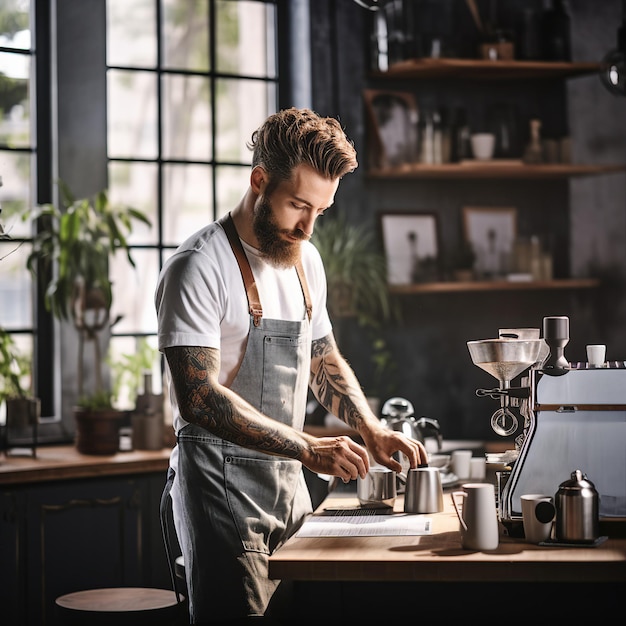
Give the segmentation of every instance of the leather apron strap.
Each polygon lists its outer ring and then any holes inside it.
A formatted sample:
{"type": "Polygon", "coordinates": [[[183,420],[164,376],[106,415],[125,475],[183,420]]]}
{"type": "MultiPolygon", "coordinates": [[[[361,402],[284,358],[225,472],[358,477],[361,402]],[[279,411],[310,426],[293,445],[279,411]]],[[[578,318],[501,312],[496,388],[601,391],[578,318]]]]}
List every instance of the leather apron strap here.
{"type": "MultiPolygon", "coordinates": [[[[263,315],[262,307],[255,280],[248,260],[239,237],[230,212],[219,220],[220,225],[223,227],[236,258],[242,277],[246,291],[249,307],[250,314],[253,318],[255,326],[259,326],[260,321],[263,315]]],[[[307,316],[310,322],[312,315],[312,302],[302,264],[300,257],[295,266],[303,294],[306,308],[307,316]]]]}

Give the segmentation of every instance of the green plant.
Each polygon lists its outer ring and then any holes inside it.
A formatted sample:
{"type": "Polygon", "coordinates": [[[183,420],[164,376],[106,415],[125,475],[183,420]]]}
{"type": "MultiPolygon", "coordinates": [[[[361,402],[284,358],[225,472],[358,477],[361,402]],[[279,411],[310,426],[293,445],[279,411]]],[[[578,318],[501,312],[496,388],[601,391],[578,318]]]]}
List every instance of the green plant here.
{"type": "Polygon", "coordinates": [[[349,224],[343,215],[318,220],[312,239],[324,262],[328,285],[328,306],[331,317],[355,316],[361,325],[374,325],[393,316],[395,309],[388,290],[386,260],[372,231],[364,224],[349,224]]]}
{"type": "Polygon", "coordinates": [[[127,206],[115,206],[110,203],[107,191],[103,190],[90,197],[75,199],[65,183],[58,181],[63,209],[47,203],[26,213],[23,218],[37,221],[37,227],[32,239],[32,249],[27,258],[27,267],[36,277],[47,310],[59,320],[71,320],[79,333],[78,376],[78,398],[81,406],[94,404],[103,408],[111,406],[111,394],[103,388],[99,335],[103,329],[116,323],[120,317],[109,324],[111,306],[113,298],[109,267],[111,257],[119,251],[124,252],[130,265],[136,267],[127,240],[136,222],[152,225],[150,221],[142,212],[127,206]],[[89,396],[83,393],[84,345],[86,341],[92,342],[94,347],[93,369],[95,377],[94,390],[89,396]]]}
{"type": "Polygon", "coordinates": [[[19,352],[13,338],[5,329],[0,327],[0,403],[9,398],[30,398],[32,394],[30,389],[31,365],[29,359],[19,352]]]}
{"type": "Polygon", "coordinates": [[[368,391],[371,395],[390,393],[395,365],[392,353],[382,334],[383,324],[401,317],[397,301],[392,298],[388,288],[386,259],[372,229],[361,223],[356,225],[348,223],[343,216],[339,216],[317,221],[312,241],[319,251],[325,266],[328,286],[328,307],[331,318],[355,317],[357,322],[364,330],[370,344],[373,373],[373,382],[368,391]]]}

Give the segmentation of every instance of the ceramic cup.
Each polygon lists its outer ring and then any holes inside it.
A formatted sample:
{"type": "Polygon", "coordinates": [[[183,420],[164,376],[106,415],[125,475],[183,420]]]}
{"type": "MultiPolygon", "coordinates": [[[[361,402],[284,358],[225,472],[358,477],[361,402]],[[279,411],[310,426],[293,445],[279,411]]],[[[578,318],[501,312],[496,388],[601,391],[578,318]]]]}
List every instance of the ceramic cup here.
{"type": "Polygon", "coordinates": [[[525,494],[520,497],[521,503],[524,533],[526,541],[537,544],[548,540],[551,536],[555,512],[555,508],[552,496],[541,494],[525,494]]]}
{"type": "Polygon", "coordinates": [[[586,348],[588,362],[590,366],[595,367],[601,367],[604,365],[606,356],[606,345],[594,344],[592,345],[587,345],[586,348]]]}
{"type": "Polygon", "coordinates": [[[469,476],[472,481],[481,481],[486,479],[486,457],[472,457],[470,460],[470,476],[469,476]]]}
{"type": "Polygon", "coordinates": [[[404,505],[404,512],[409,513],[421,514],[428,513],[437,513],[443,511],[443,495],[440,471],[437,467],[412,468],[407,471],[404,505]]]}
{"type": "Polygon", "coordinates": [[[470,138],[472,150],[472,153],[475,159],[480,160],[489,160],[493,158],[495,147],[495,135],[492,133],[473,133],[470,138]]]}
{"type": "Polygon", "coordinates": [[[467,480],[470,476],[472,452],[471,450],[456,450],[451,453],[450,466],[452,473],[456,475],[461,480],[467,480]]]}
{"type": "Polygon", "coordinates": [[[462,485],[462,491],[456,491],[451,494],[453,504],[460,522],[462,543],[463,548],[468,550],[481,551],[495,550],[499,544],[499,535],[494,486],[489,483],[467,483],[462,485]]]}
{"type": "Polygon", "coordinates": [[[357,496],[359,501],[362,506],[368,506],[393,507],[397,495],[396,472],[387,468],[371,467],[369,471],[363,479],[359,476],[357,479],[357,496]]]}

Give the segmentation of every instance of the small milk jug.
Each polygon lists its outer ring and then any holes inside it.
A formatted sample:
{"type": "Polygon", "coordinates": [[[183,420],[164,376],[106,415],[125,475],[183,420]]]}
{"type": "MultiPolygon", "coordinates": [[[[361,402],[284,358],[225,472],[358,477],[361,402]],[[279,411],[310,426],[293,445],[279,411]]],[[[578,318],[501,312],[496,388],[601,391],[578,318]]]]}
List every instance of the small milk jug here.
{"type": "Polygon", "coordinates": [[[495,550],[499,544],[498,518],[496,510],[494,485],[487,483],[467,483],[462,485],[463,491],[456,491],[451,494],[454,506],[461,525],[462,544],[464,549],[479,551],[495,550]],[[462,499],[462,504],[459,508],[458,499],[462,499]]]}

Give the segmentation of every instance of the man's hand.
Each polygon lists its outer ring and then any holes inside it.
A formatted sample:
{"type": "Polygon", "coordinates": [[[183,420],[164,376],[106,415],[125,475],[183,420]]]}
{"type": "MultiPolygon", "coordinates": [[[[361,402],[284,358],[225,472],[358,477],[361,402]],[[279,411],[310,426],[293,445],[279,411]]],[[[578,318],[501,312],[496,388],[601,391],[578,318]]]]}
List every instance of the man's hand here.
{"type": "Polygon", "coordinates": [[[334,437],[309,438],[309,445],[302,453],[300,460],[308,469],[315,473],[337,476],[345,483],[355,479],[359,476],[363,479],[369,470],[369,461],[368,454],[364,447],[360,445],[348,436],[338,436],[334,437]]]}
{"type": "Polygon", "coordinates": [[[402,472],[402,465],[391,456],[396,452],[401,452],[407,457],[412,469],[428,463],[428,456],[422,443],[408,437],[397,431],[390,430],[381,425],[374,428],[364,427],[360,432],[368,451],[376,462],[397,472],[402,472]]]}

